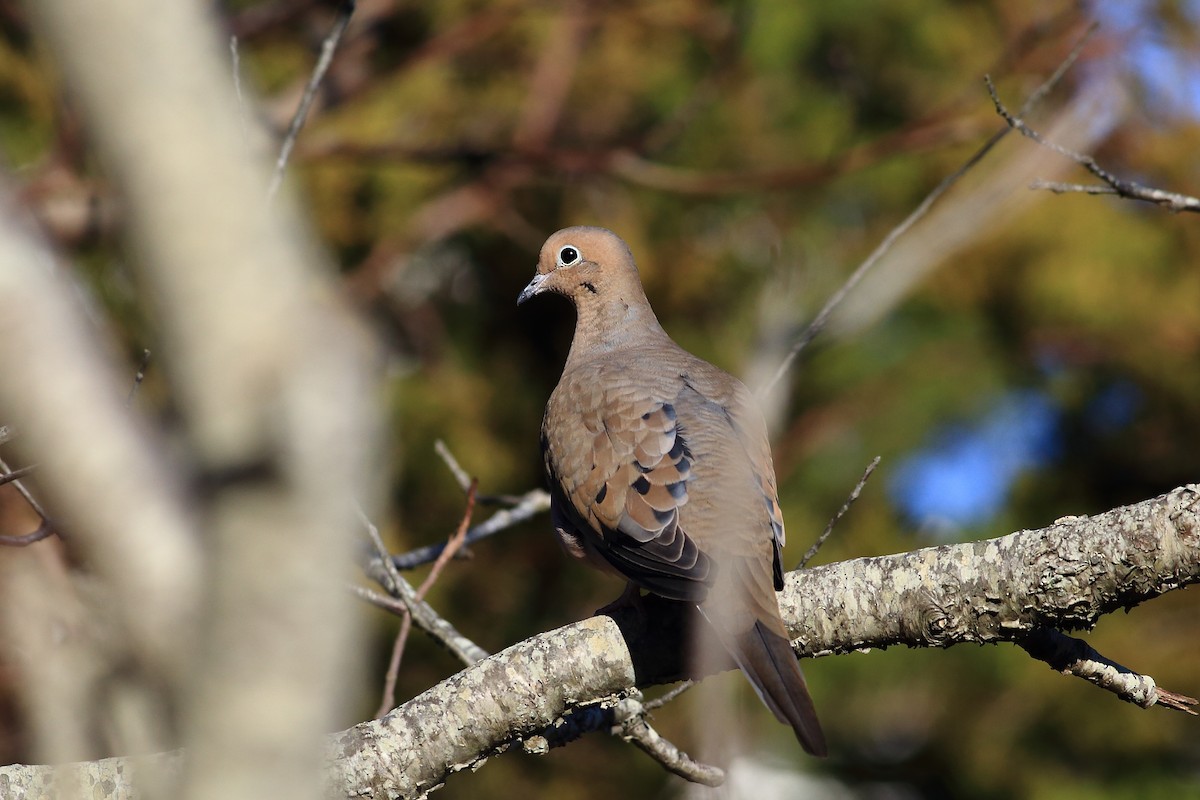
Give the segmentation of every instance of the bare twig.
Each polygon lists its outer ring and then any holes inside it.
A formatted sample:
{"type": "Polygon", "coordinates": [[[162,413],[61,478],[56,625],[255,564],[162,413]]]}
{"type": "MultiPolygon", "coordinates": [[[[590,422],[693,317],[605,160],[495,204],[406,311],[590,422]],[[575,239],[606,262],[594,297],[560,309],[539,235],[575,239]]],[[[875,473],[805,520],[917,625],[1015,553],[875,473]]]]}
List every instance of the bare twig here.
{"type": "MultiPolygon", "coordinates": [[[[435,452],[441,457],[454,476],[456,481],[465,494],[470,488],[471,484],[471,478],[467,471],[463,468],[443,440],[437,439],[434,445],[435,452]]],[[[498,495],[477,493],[474,498],[477,505],[500,505],[512,507],[520,504],[525,496],[502,494],[498,495]]],[[[464,553],[460,549],[459,556],[464,553]]],[[[428,560],[436,558],[436,554],[428,560]]]]}
{"type": "Polygon", "coordinates": [[[1150,676],[1140,674],[1104,657],[1085,642],[1050,628],[1041,627],[1015,642],[1032,657],[1046,663],[1058,672],[1079,677],[1115,694],[1121,699],[1146,709],[1156,705],[1197,716],[1197,712],[1192,708],[1198,701],[1194,698],[1159,688],[1150,676]]]}
{"type": "Polygon", "coordinates": [[[613,709],[615,725],[613,732],[657,761],[670,772],[691,782],[712,787],[723,785],[726,775],[720,768],[696,761],[653,729],[645,719],[649,707],[632,698],[625,698],[613,709]]]}
{"type": "Polygon", "coordinates": [[[320,55],[295,114],[292,119],[283,141],[276,161],[275,168],[268,190],[268,200],[273,199],[281,185],[288,161],[295,143],[304,124],[321,82],[330,65],[337,47],[349,23],[355,7],[355,0],[343,0],[339,7],[333,27],[323,42],[320,55]]]}
{"type": "MultiPolygon", "coordinates": [[[[425,602],[415,600],[415,589],[402,578],[398,586],[403,587],[397,594],[407,600],[387,596],[361,586],[352,585],[348,588],[358,598],[379,608],[399,616],[407,609],[411,609],[415,624],[462,663],[468,666],[488,657],[489,653],[461,634],[450,623],[440,616],[425,602]]],[[[376,558],[373,562],[383,569],[380,561],[376,558]]]]}
{"type": "Polygon", "coordinates": [[[438,556],[430,572],[417,591],[417,599],[424,599],[425,595],[436,581],[445,565],[462,545],[465,538],[474,509],[476,488],[476,482],[473,478],[468,489],[464,512],[458,527],[449,539],[445,548],[438,556]]]}
{"type": "MultiPolygon", "coordinates": [[[[374,525],[364,519],[364,523],[377,551],[377,557],[370,560],[364,567],[367,576],[379,584],[410,611],[417,626],[424,631],[466,665],[470,665],[488,657],[488,653],[462,634],[450,623],[443,618],[429,605],[416,597],[416,590],[399,574],[374,525]]],[[[381,603],[371,596],[365,596],[361,587],[354,587],[354,591],[364,599],[396,614],[396,606],[390,602],[381,603]]]]}
{"type": "Polygon", "coordinates": [[[27,465],[27,466],[1,474],[0,475],[0,485],[2,485],[21,479],[34,471],[36,465],[27,465]]]}
{"type": "MultiPolygon", "coordinates": [[[[540,488],[526,493],[514,507],[498,511],[484,522],[471,528],[466,534],[462,543],[463,548],[502,531],[549,509],[550,501],[548,493],[540,488]]],[[[438,543],[393,556],[391,561],[397,569],[408,570],[436,560],[446,547],[446,543],[438,543]]]]}
{"type": "MultiPolygon", "coordinates": [[[[39,526],[39,532],[43,526],[50,528],[50,533],[54,532],[49,516],[45,510],[20,479],[33,469],[34,464],[18,470],[12,470],[4,460],[0,458],[0,470],[7,480],[2,481],[6,483],[11,482],[34,511],[43,520],[43,525],[39,526]],[[11,477],[14,473],[18,473],[15,478],[11,477]]],[[[38,538],[45,538],[44,535],[38,538]]]]}
{"type": "Polygon", "coordinates": [[[457,481],[461,489],[465,492],[469,491],[472,481],[468,473],[461,466],[442,439],[437,439],[434,445],[435,452],[441,457],[457,481]]]}
{"type": "Polygon", "coordinates": [[[232,35],[229,42],[231,59],[231,67],[242,133],[243,143],[248,145],[249,141],[246,120],[245,105],[241,79],[239,41],[237,35],[232,35]]]}
{"type": "Polygon", "coordinates": [[[640,694],[635,688],[629,696],[593,702],[568,709],[564,714],[543,730],[525,737],[521,743],[523,751],[536,755],[544,755],[554,748],[565,746],[586,734],[601,731],[607,731],[634,745],[658,762],[667,770],[689,781],[708,786],[720,786],[724,781],[724,772],[718,768],[697,762],[654,730],[646,720],[650,705],[641,703],[640,694]]]}
{"type": "MultiPolygon", "coordinates": [[[[24,546],[48,537],[54,534],[55,530],[48,520],[43,516],[40,524],[35,530],[27,534],[15,535],[0,535],[0,545],[7,546],[24,546]]],[[[9,472],[6,466],[4,473],[0,475],[0,486],[10,483],[16,483],[21,479],[34,471],[37,465],[29,465],[9,472]]],[[[31,496],[18,484],[24,496],[32,503],[31,496]]]]}
{"type": "Polygon", "coordinates": [[[661,707],[672,701],[695,685],[695,681],[689,679],[682,682],[670,690],[659,697],[644,703],[645,710],[649,712],[661,707]]]}
{"type": "Polygon", "coordinates": [[[1077,163],[1105,185],[1084,185],[1055,182],[1037,181],[1030,188],[1044,189],[1057,193],[1076,192],[1090,194],[1109,194],[1162,206],[1174,212],[1200,212],[1200,199],[1190,196],[1145,186],[1136,182],[1122,179],[1099,165],[1093,157],[1075,151],[1048,140],[1023,121],[1024,109],[1017,115],[1013,115],[1000,99],[990,76],[984,80],[997,112],[1011,128],[1037,143],[1077,163]]]}
{"type": "MultiPolygon", "coordinates": [[[[833,312],[876,264],[915,223],[925,216],[933,204],[973,168],[1012,130],[1009,126],[995,133],[956,170],[941,181],[903,221],[899,223],[855,270],[842,286],[833,294],[799,338],[769,381],[759,389],[759,396],[767,396],[788,371],[800,353],[826,326],[833,312]]],[[[1022,106],[1020,114],[1024,115],[1048,94],[1073,64],[1096,29],[1093,24],[1050,77],[1033,91],[1022,106]]]]}
{"type": "Polygon", "coordinates": [[[7,546],[25,546],[49,537],[56,532],[47,520],[43,520],[39,526],[33,531],[29,533],[20,535],[0,535],[0,545],[7,546]]]}
{"type": "Polygon", "coordinates": [[[867,481],[882,459],[877,455],[870,463],[846,500],[835,515],[831,519],[822,533],[812,545],[798,564],[796,569],[803,569],[817,553],[831,534],[833,529],[858,498],[867,481]]]}
{"type": "MultiPolygon", "coordinates": [[[[473,480],[468,487],[466,505],[461,522],[436,560],[429,574],[418,589],[409,597],[401,595],[401,624],[394,643],[384,683],[381,704],[376,714],[376,718],[384,717],[395,705],[395,687],[403,654],[414,617],[413,606],[423,601],[426,594],[436,581],[444,567],[461,545],[465,537],[474,507],[475,483],[473,480]]],[[[398,575],[375,527],[367,522],[368,531],[380,555],[380,559],[392,585],[389,590],[409,585],[398,575]]],[[[390,610],[397,610],[389,605],[385,605],[390,610]]]]}

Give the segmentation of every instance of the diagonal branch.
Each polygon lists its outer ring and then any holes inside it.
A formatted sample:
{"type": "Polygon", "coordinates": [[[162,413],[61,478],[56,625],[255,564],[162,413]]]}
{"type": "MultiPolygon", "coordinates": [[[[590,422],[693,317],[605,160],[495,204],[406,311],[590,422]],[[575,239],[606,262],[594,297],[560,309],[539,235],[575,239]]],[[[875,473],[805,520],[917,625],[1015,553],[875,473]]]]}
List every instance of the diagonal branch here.
{"type": "Polygon", "coordinates": [[[337,47],[350,22],[355,6],[355,0],[342,0],[333,26],[323,42],[320,55],[281,145],[267,193],[268,199],[273,199],[280,188],[291,153],[322,81],[331,63],[337,47]]]}
{"type": "MultiPolygon", "coordinates": [[[[1010,132],[1011,128],[1004,128],[993,134],[956,170],[941,181],[906,218],[890,231],[880,243],[856,269],[839,289],[832,295],[798,339],[770,379],[757,391],[760,397],[768,396],[780,380],[785,376],[800,353],[825,328],[836,309],[900,238],[925,216],[936,202],[990,153],[993,148],[1010,132]]],[[[1097,28],[1093,24],[1049,77],[1031,93],[1022,106],[1020,114],[1025,114],[1040,102],[1058,83],[1078,58],[1083,48],[1097,28]]]]}
{"type": "Polygon", "coordinates": [[[997,112],[1012,129],[1035,142],[1077,163],[1105,185],[1087,185],[1040,181],[1035,182],[1031,188],[1048,190],[1058,194],[1067,193],[1108,194],[1163,206],[1173,212],[1200,212],[1200,198],[1145,186],[1139,183],[1120,178],[1103,167],[1091,156],[1079,153],[1047,139],[1023,121],[1024,109],[1016,115],[1009,111],[1000,99],[990,77],[985,77],[985,82],[997,112]]]}
{"type": "MultiPolygon", "coordinates": [[[[467,490],[465,509],[460,524],[447,542],[447,546],[438,557],[426,578],[416,591],[414,598],[417,602],[421,602],[437,580],[446,564],[461,547],[474,509],[477,484],[476,480],[470,480],[467,490]]],[[[401,616],[401,624],[393,645],[393,649],[386,675],[381,705],[374,716],[381,717],[390,711],[395,705],[395,688],[401,662],[413,620],[412,610],[406,607],[401,616]]],[[[391,577],[394,583],[397,576],[386,551],[382,551],[382,543],[376,532],[373,537],[391,577]]]]}
{"type": "MultiPolygon", "coordinates": [[[[461,547],[465,548],[477,542],[494,535],[549,509],[550,501],[548,493],[542,489],[534,489],[521,496],[513,507],[499,510],[484,522],[470,528],[465,535],[461,547]]],[[[436,560],[448,545],[445,541],[434,544],[391,557],[396,569],[408,570],[436,560]]]]}
{"type": "Polygon", "coordinates": [[[418,591],[401,576],[392,562],[375,526],[360,511],[360,517],[376,549],[376,556],[363,565],[365,574],[388,592],[392,597],[386,597],[359,586],[352,587],[352,591],[362,599],[390,612],[399,614],[408,613],[420,629],[424,631],[466,665],[471,665],[487,657],[488,653],[463,635],[450,623],[439,615],[431,606],[418,596],[418,591]]]}
{"type": "Polygon", "coordinates": [[[1082,678],[1117,695],[1122,700],[1147,708],[1157,704],[1170,709],[1183,711],[1194,716],[1198,714],[1190,707],[1197,704],[1197,699],[1160,688],[1150,676],[1137,673],[1103,656],[1085,642],[1049,628],[1037,628],[1015,642],[1032,657],[1045,662],[1053,669],[1061,673],[1082,678]]]}

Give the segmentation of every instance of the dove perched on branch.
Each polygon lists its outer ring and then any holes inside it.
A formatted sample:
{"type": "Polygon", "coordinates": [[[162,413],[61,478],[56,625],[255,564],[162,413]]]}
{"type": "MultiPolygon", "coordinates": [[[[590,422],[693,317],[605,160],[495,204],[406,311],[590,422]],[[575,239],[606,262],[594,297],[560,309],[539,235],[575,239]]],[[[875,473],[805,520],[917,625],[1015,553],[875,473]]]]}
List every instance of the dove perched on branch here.
{"type": "Polygon", "coordinates": [[[577,313],[575,333],[560,381],[548,401],[542,427],[542,444],[552,500],[552,521],[566,552],[630,582],[627,598],[641,590],[697,605],[722,645],[778,720],[792,727],[805,751],[824,756],[827,745],[781,617],[775,592],[783,588],[781,557],[784,529],[765,424],[750,392],[737,379],[679,347],[663,330],[645,296],[630,249],[618,236],[603,228],[573,227],[553,233],[541,250],[536,275],[519,295],[518,304],[546,291],[562,295],[572,301],[577,313]]]}

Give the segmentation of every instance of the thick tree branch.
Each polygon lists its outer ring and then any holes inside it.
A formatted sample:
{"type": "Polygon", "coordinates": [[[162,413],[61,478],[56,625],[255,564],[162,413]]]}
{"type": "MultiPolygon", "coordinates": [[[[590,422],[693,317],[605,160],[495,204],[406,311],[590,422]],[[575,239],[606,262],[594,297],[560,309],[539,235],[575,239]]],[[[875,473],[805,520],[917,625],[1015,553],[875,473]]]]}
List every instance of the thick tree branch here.
{"type": "MultiPolygon", "coordinates": [[[[1189,485],[1156,498],[1091,517],[1066,517],[1047,527],[985,541],[933,547],[895,555],[856,559],[789,574],[779,602],[799,654],[812,657],[887,646],[944,647],[967,642],[1023,642],[1038,628],[1087,629],[1106,613],[1131,607],[1169,591],[1200,582],[1200,485],[1189,485]]],[[[650,613],[638,614],[630,610],[589,618],[525,640],[437,684],[379,720],[367,721],[328,739],[328,792],[337,797],[419,797],[440,786],[453,772],[474,768],[516,742],[542,733],[577,708],[603,703],[615,704],[636,686],[667,682],[683,677],[684,606],[648,598],[650,613]]],[[[45,781],[51,767],[0,767],[0,781],[45,781]]],[[[113,763],[108,777],[128,785],[116,758],[113,763]]]]}
{"type": "MultiPolygon", "coordinates": [[[[852,560],[789,575],[780,603],[800,654],[813,656],[895,645],[944,647],[965,642],[1019,641],[1035,628],[1088,629],[1101,616],[1200,580],[1200,486],[1192,485],[1154,499],[1092,517],[1068,517],[1048,527],[981,542],[940,546],[896,555],[852,560]]],[[[666,604],[658,604],[654,629],[647,629],[634,614],[591,618],[524,641],[437,685],[378,721],[364,723],[335,737],[330,750],[333,786],[370,797],[417,796],[442,783],[450,773],[472,767],[517,739],[541,732],[574,706],[622,696],[630,687],[679,678],[681,641],[666,604]]]]}

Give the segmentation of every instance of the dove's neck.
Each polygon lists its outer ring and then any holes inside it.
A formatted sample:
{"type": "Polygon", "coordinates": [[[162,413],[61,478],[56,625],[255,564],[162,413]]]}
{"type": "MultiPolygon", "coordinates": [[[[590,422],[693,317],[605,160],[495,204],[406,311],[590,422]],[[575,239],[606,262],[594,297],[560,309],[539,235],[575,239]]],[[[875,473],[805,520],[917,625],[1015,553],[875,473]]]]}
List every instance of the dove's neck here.
{"type": "Polygon", "coordinates": [[[567,360],[567,367],[606,354],[626,348],[641,347],[670,341],[645,297],[639,293],[629,299],[617,297],[602,301],[577,303],[577,319],[571,347],[567,360]]]}

